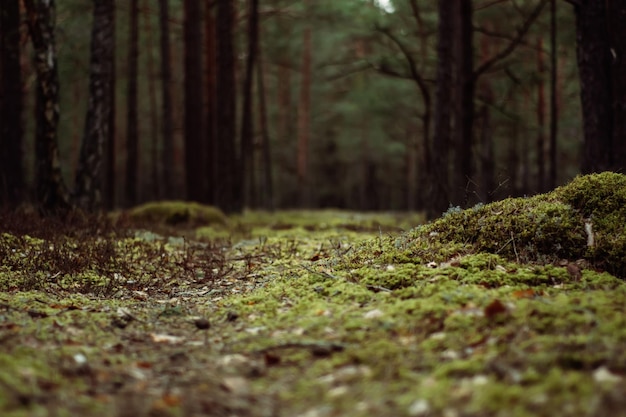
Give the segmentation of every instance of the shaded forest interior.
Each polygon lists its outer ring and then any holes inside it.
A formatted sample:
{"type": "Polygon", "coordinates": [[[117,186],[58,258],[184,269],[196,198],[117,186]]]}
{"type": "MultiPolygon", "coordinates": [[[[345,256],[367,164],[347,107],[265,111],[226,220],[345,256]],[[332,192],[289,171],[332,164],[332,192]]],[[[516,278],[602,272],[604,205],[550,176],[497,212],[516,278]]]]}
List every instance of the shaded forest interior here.
{"type": "Polygon", "coordinates": [[[626,13],[626,6],[612,2],[583,2],[552,0],[392,0],[211,0],[93,0],[3,0],[0,11],[1,203],[8,207],[31,201],[50,209],[76,204],[87,209],[126,207],[150,200],[185,199],[215,205],[230,213],[249,208],[333,207],[360,210],[422,210],[436,216],[450,207],[475,205],[510,196],[531,195],[558,186],[581,172],[623,169],[626,122],[624,64],[620,58],[626,50],[624,29],[617,19],[626,13]]]}

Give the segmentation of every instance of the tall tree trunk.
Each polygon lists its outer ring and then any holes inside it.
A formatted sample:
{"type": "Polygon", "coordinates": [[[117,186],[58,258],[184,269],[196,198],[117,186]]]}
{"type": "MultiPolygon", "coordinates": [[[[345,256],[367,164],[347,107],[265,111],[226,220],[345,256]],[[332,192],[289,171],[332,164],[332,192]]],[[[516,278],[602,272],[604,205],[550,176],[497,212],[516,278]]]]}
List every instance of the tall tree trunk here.
{"type": "Polygon", "coordinates": [[[454,201],[456,205],[463,206],[467,205],[469,197],[475,190],[472,184],[472,158],[474,107],[474,98],[475,80],[473,72],[473,51],[472,0],[456,0],[458,4],[456,8],[456,28],[453,32],[455,37],[455,80],[456,102],[454,119],[455,123],[455,158],[454,171],[456,175],[454,182],[454,201]]]}
{"type": "Polygon", "coordinates": [[[449,0],[438,0],[438,7],[439,18],[437,52],[437,82],[435,95],[436,99],[434,114],[434,131],[432,153],[433,164],[432,169],[433,177],[431,205],[428,209],[429,217],[433,218],[438,216],[447,209],[450,202],[449,183],[449,156],[451,140],[451,127],[453,52],[453,29],[454,11],[453,2],[449,0]]]}
{"type": "Polygon", "coordinates": [[[253,90],[254,68],[258,45],[258,0],[250,0],[248,31],[248,47],[243,90],[243,101],[242,112],[240,152],[241,164],[241,184],[244,200],[244,204],[254,207],[257,203],[255,196],[254,150],[253,141],[254,132],[253,101],[253,90]]]}
{"type": "Polygon", "coordinates": [[[162,196],[167,199],[172,198],[174,183],[174,136],[172,106],[173,102],[172,93],[172,73],[171,64],[169,20],[169,0],[159,0],[159,16],[161,67],[162,91],[162,128],[163,146],[161,155],[162,173],[163,177],[162,190],[162,196]]]}
{"type": "Polygon", "coordinates": [[[610,156],[613,135],[612,130],[611,86],[610,71],[611,59],[606,25],[607,21],[605,1],[581,1],[576,7],[577,56],[581,86],[581,97],[583,114],[584,140],[582,160],[582,172],[586,173],[602,171],[610,169],[610,156]]]}
{"type": "Polygon", "coordinates": [[[206,201],[205,187],[204,182],[205,177],[204,168],[204,154],[205,144],[203,126],[203,107],[202,36],[202,17],[200,3],[196,0],[184,0],[185,19],[184,30],[185,54],[185,161],[187,198],[194,201],[202,202],[206,201]]]}
{"type": "Polygon", "coordinates": [[[57,140],[57,132],[59,117],[59,85],[57,61],[55,43],[55,16],[56,6],[54,0],[24,0],[28,16],[29,29],[35,52],[35,65],[37,74],[36,115],[37,123],[35,145],[36,171],[36,191],[38,204],[41,211],[52,214],[63,214],[71,208],[69,193],[63,180],[60,164],[57,140]]]}
{"type": "Polygon", "coordinates": [[[557,24],[556,19],[557,17],[556,0],[551,0],[550,5],[550,57],[551,61],[550,68],[550,129],[549,152],[549,173],[547,181],[547,188],[552,189],[556,188],[558,175],[557,164],[557,146],[558,124],[557,84],[558,82],[558,73],[557,24]]]}
{"type": "Polygon", "coordinates": [[[112,69],[109,82],[110,108],[108,125],[109,123],[108,137],[106,141],[105,158],[104,202],[104,207],[108,210],[113,210],[115,207],[115,198],[116,186],[115,182],[116,174],[116,91],[116,74],[115,41],[115,1],[113,0],[113,5],[110,13],[111,23],[110,21],[112,36],[111,42],[112,54],[112,69]]]}
{"type": "Polygon", "coordinates": [[[205,67],[204,76],[204,80],[206,84],[205,93],[205,113],[204,117],[206,144],[205,158],[207,162],[205,174],[207,179],[206,201],[212,204],[215,202],[216,188],[219,186],[216,184],[218,160],[216,150],[217,145],[216,140],[216,64],[216,38],[215,19],[213,13],[212,7],[205,3],[204,48],[204,63],[205,67]]]}
{"type": "MultiPolygon", "coordinates": [[[[312,79],[312,28],[310,23],[306,23],[303,32],[300,94],[298,108],[297,158],[297,172],[299,199],[300,206],[307,206],[310,198],[309,191],[308,164],[310,131],[310,109],[311,95],[310,91],[312,79]]],[[[310,11],[310,0],[305,0],[305,10],[310,11]]]]}
{"type": "Polygon", "coordinates": [[[114,70],[114,41],[113,24],[114,0],[96,0],[94,4],[91,45],[89,100],[85,127],[76,179],[75,195],[77,206],[88,211],[101,209],[102,177],[101,167],[105,148],[109,135],[112,128],[110,115],[113,98],[111,94],[111,82],[114,70]]]}
{"type": "Polygon", "coordinates": [[[609,32],[608,40],[609,44],[607,49],[611,51],[612,55],[610,62],[611,84],[612,102],[611,109],[613,116],[612,148],[610,152],[611,156],[611,170],[623,173],[626,169],[626,24],[626,2],[618,0],[611,0],[606,2],[608,10],[608,21],[607,25],[609,32]]]}
{"type": "Polygon", "coordinates": [[[537,88],[537,103],[536,110],[537,132],[535,146],[537,165],[536,192],[543,192],[545,180],[545,132],[545,84],[543,79],[545,68],[543,53],[543,41],[540,36],[537,41],[537,71],[538,75],[537,88]]]}
{"type": "Polygon", "coordinates": [[[139,7],[138,0],[130,0],[129,38],[128,57],[127,119],[126,150],[127,150],[126,173],[126,205],[131,206],[137,203],[137,191],[139,166],[138,110],[138,72],[139,38],[138,24],[139,16],[139,7]]]}
{"type": "MultiPolygon", "coordinates": [[[[146,13],[144,17],[144,21],[146,38],[146,61],[147,83],[148,91],[150,123],[149,135],[150,152],[151,156],[149,165],[150,167],[149,188],[147,187],[146,193],[151,195],[144,196],[149,200],[158,199],[162,193],[162,187],[160,179],[159,140],[160,133],[159,124],[160,117],[158,109],[157,94],[156,66],[154,62],[154,50],[153,33],[152,14],[146,13]]],[[[143,0],[143,10],[150,10],[150,0],[143,0]]]]}
{"type": "Polygon", "coordinates": [[[217,43],[216,56],[217,67],[216,76],[216,89],[217,105],[216,118],[217,122],[216,129],[217,135],[216,140],[217,144],[216,153],[218,160],[216,178],[219,182],[216,189],[216,202],[218,206],[227,212],[237,212],[242,210],[242,191],[240,185],[240,172],[235,148],[236,128],[235,50],[233,37],[235,20],[235,10],[232,0],[217,0],[216,29],[216,39],[217,43]]]}
{"type": "Polygon", "coordinates": [[[0,206],[14,207],[20,203],[24,197],[23,193],[24,183],[24,174],[22,149],[23,145],[23,131],[22,112],[23,108],[22,85],[22,78],[20,62],[20,0],[4,0],[0,12],[0,105],[0,206]]]}
{"type": "Polygon", "coordinates": [[[257,61],[257,77],[258,103],[259,123],[262,140],[262,149],[264,173],[263,182],[263,199],[262,203],[264,208],[269,211],[275,210],[272,171],[271,147],[267,115],[266,93],[264,69],[260,46],[259,47],[257,61]]]}

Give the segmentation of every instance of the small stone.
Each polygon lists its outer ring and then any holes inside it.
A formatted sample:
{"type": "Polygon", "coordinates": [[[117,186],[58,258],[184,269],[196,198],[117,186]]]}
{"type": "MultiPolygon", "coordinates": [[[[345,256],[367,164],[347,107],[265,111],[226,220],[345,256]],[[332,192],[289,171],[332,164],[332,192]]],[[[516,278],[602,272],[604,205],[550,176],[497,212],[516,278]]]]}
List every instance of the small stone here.
{"type": "Polygon", "coordinates": [[[408,413],[411,416],[420,416],[425,415],[429,413],[431,409],[430,405],[427,400],[423,399],[418,399],[409,406],[408,413]]]}
{"type": "Polygon", "coordinates": [[[228,311],[226,315],[226,320],[229,322],[233,322],[237,320],[240,316],[239,315],[236,311],[228,311]]]}
{"type": "Polygon", "coordinates": [[[198,330],[208,330],[211,326],[209,321],[205,318],[197,318],[199,319],[195,319],[194,322],[195,325],[198,330]]]}

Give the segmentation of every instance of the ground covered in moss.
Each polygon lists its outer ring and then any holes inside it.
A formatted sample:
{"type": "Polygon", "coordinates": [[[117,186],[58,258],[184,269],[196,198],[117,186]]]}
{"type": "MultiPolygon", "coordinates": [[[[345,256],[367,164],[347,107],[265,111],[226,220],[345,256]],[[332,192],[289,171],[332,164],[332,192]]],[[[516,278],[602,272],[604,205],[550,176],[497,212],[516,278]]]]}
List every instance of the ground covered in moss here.
{"type": "Polygon", "coordinates": [[[448,416],[626,416],[626,229],[626,177],[609,173],[578,178],[566,186],[537,197],[509,200],[464,210],[451,208],[442,218],[425,225],[420,215],[293,211],[273,213],[251,212],[226,219],[216,210],[170,202],[178,215],[154,205],[143,218],[140,209],[96,221],[79,216],[62,222],[29,214],[3,213],[0,221],[0,414],[10,416],[448,416]]]}

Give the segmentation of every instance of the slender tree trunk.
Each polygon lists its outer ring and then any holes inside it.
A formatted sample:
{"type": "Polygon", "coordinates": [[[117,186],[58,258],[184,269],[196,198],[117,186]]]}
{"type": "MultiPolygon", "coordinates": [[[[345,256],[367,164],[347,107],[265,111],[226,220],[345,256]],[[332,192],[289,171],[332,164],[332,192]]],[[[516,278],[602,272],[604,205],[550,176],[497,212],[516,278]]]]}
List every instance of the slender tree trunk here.
{"type": "Polygon", "coordinates": [[[110,124],[111,104],[113,100],[111,86],[114,69],[114,39],[113,24],[114,0],[96,0],[94,4],[90,68],[90,94],[85,127],[76,179],[75,197],[78,207],[88,211],[93,211],[101,208],[103,175],[101,168],[105,148],[110,130],[114,128],[110,124]]]}
{"type": "Polygon", "coordinates": [[[262,140],[262,150],[264,171],[263,184],[263,205],[266,210],[271,211],[275,210],[272,171],[271,147],[267,116],[266,94],[264,69],[260,46],[259,47],[257,61],[257,76],[258,104],[259,122],[262,140]]]}
{"type": "Polygon", "coordinates": [[[480,167],[481,173],[480,177],[481,181],[480,187],[481,191],[481,202],[488,203],[494,200],[494,194],[496,190],[495,177],[495,160],[493,138],[493,130],[489,105],[485,102],[480,109],[480,120],[482,124],[480,131],[481,153],[481,163],[480,167]]]}
{"type": "Polygon", "coordinates": [[[205,202],[204,169],[204,150],[203,115],[202,49],[201,12],[200,3],[196,0],[184,0],[185,14],[184,36],[185,40],[185,159],[187,198],[191,200],[201,202],[205,202]]]}
{"type": "Polygon", "coordinates": [[[108,137],[106,141],[105,158],[104,204],[106,210],[113,210],[115,207],[115,198],[116,186],[115,182],[116,174],[116,69],[115,46],[115,1],[113,0],[113,5],[111,11],[111,27],[112,37],[111,41],[112,55],[112,70],[110,75],[109,90],[110,99],[109,124],[108,137]]]}
{"type": "Polygon", "coordinates": [[[607,25],[609,32],[608,40],[610,44],[608,48],[611,52],[612,56],[610,62],[611,84],[612,101],[611,110],[613,115],[612,148],[610,151],[611,159],[611,170],[623,173],[626,169],[626,23],[626,2],[618,0],[611,0],[606,2],[608,10],[608,21],[607,25]]]}
{"type": "MultiPolygon", "coordinates": [[[[151,14],[146,13],[144,17],[144,23],[146,38],[146,62],[147,84],[148,90],[150,122],[149,136],[150,152],[150,176],[149,182],[151,186],[145,191],[151,195],[144,196],[149,200],[158,199],[162,194],[162,187],[160,179],[159,137],[161,131],[159,127],[159,115],[157,99],[157,84],[155,71],[156,67],[154,60],[154,46],[152,17],[151,14]]],[[[143,0],[143,6],[144,10],[150,10],[150,0],[143,0]]]]}
{"type": "Polygon", "coordinates": [[[218,163],[216,149],[217,145],[216,140],[216,113],[217,109],[216,102],[216,37],[215,21],[212,9],[207,2],[205,6],[205,30],[204,37],[205,80],[206,85],[205,94],[205,114],[204,118],[206,142],[206,152],[205,157],[207,162],[206,166],[207,188],[206,193],[208,202],[212,204],[215,202],[216,189],[219,187],[216,183],[218,163]]]}
{"type": "Polygon", "coordinates": [[[23,129],[22,112],[23,108],[22,79],[20,60],[20,24],[21,20],[19,0],[3,0],[3,4],[0,10],[0,79],[0,203],[0,207],[15,207],[24,199],[23,190],[24,186],[23,147],[23,129]]]}
{"type": "Polygon", "coordinates": [[[254,68],[258,45],[258,0],[250,0],[248,36],[248,49],[243,90],[243,101],[242,112],[240,152],[241,162],[241,184],[245,205],[255,206],[257,203],[255,196],[254,150],[253,141],[254,132],[253,101],[253,88],[254,68]]]}
{"type": "Polygon", "coordinates": [[[174,180],[174,136],[172,106],[173,102],[172,93],[172,78],[169,25],[169,0],[159,0],[159,17],[161,66],[162,90],[162,128],[163,146],[161,155],[162,173],[163,177],[162,190],[162,196],[167,199],[172,198],[173,194],[174,180]]]}
{"type": "Polygon", "coordinates": [[[536,111],[537,131],[535,147],[537,162],[536,192],[543,192],[545,181],[545,132],[545,84],[543,78],[545,67],[543,53],[543,41],[540,36],[537,41],[537,71],[538,75],[537,88],[537,104],[536,111]]]}
{"type": "Polygon", "coordinates": [[[217,142],[216,155],[218,159],[216,180],[219,181],[216,190],[216,201],[219,207],[228,212],[239,212],[242,208],[242,191],[240,185],[240,171],[235,148],[236,126],[235,50],[233,32],[234,34],[235,12],[233,0],[217,0],[216,29],[216,60],[217,64],[216,79],[216,89],[217,103],[216,122],[217,142]]]}
{"type": "Polygon", "coordinates": [[[610,156],[613,134],[612,129],[611,84],[609,68],[611,60],[606,25],[607,21],[605,1],[585,1],[576,6],[577,57],[581,84],[581,97],[583,114],[584,140],[582,160],[582,172],[586,173],[603,171],[610,169],[610,156]]]}
{"type": "Polygon", "coordinates": [[[37,74],[36,115],[37,124],[35,144],[36,172],[36,191],[38,204],[41,211],[53,214],[63,214],[71,208],[69,193],[64,183],[61,171],[57,140],[57,132],[59,117],[59,84],[55,42],[55,16],[56,6],[54,0],[24,0],[28,16],[29,29],[35,52],[35,65],[37,74]]]}
{"type": "Polygon", "coordinates": [[[558,126],[558,110],[557,97],[558,70],[557,27],[556,17],[557,12],[556,7],[556,0],[550,0],[550,54],[551,61],[550,68],[550,129],[549,152],[549,172],[547,186],[550,189],[554,189],[557,184],[558,171],[557,162],[557,148],[558,126]]]}
{"type": "MultiPolygon", "coordinates": [[[[303,207],[308,205],[310,196],[309,191],[308,164],[310,131],[310,111],[311,93],[310,93],[312,73],[312,28],[310,23],[306,23],[304,29],[303,36],[300,94],[298,108],[297,176],[298,180],[299,202],[303,207]]],[[[310,10],[310,0],[305,0],[306,10],[310,10]]]]}
{"type": "Polygon", "coordinates": [[[431,205],[428,209],[429,217],[433,218],[438,216],[445,211],[450,202],[449,187],[449,156],[451,140],[451,128],[453,49],[454,9],[452,0],[438,0],[438,7],[439,19],[437,53],[437,72],[436,101],[434,113],[433,160],[433,177],[431,205]]]}
{"type": "Polygon", "coordinates": [[[137,203],[137,191],[139,168],[138,108],[138,72],[139,38],[138,24],[139,16],[139,7],[138,0],[130,0],[129,40],[128,55],[128,77],[127,100],[127,123],[126,146],[127,153],[126,170],[126,205],[131,206],[137,203]]]}
{"type": "Polygon", "coordinates": [[[457,94],[455,110],[455,163],[454,167],[455,175],[454,186],[455,204],[461,206],[467,205],[469,196],[475,192],[472,182],[472,158],[474,107],[474,98],[475,80],[473,72],[473,53],[472,0],[456,0],[458,4],[456,10],[456,18],[457,26],[454,34],[456,42],[455,56],[456,60],[455,71],[455,90],[457,94]]]}

